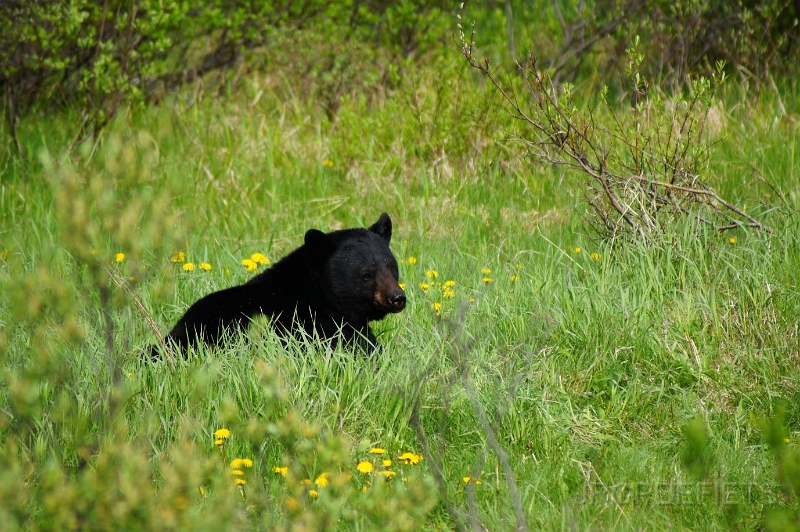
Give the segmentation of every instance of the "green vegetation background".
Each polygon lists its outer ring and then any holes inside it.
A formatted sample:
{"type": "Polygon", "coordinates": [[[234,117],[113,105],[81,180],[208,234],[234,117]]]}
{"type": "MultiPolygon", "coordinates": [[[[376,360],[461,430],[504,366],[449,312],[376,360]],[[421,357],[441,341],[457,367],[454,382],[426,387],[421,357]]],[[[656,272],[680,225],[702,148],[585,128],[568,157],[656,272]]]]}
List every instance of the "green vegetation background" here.
{"type": "MultiPolygon", "coordinates": [[[[82,25],[36,26],[56,41],[27,100],[19,58],[33,38],[17,24],[15,54],[2,55],[6,113],[0,159],[0,528],[7,530],[291,529],[295,530],[602,529],[796,529],[800,524],[800,400],[798,207],[800,203],[799,93],[790,68],[793,47],[777,55],[767,73],[745,68],[751,43],[738,42],[729,81],[710,110],[705,142],[714,142],[703,178],[735,204],[759,216],[774,232],[739,229],[718,233],[678,220],[661,241],[651,244],[600,238],[585,223],[582,175],[532,158],[523,141],[529,132],[509,115],[497,93],[460,57],[456,23],[475,24],[477,49],[515,79],[508,55],[508,5],[487,3],[459,9],[445,4],[323,4],[307,2],[301,25],[290,8],[254,13],[236,3],[200,3],[201,12],[170,2],[163,19],[144,17],[154,28],[137,79],[111,67],[125,38],[96,48],[110,59],[80,74],[55,51],[80,50],[82,25]],[[393,246],[409,298],[408,309],[375,325],[385,349],[373,359],[298,343],[284,348],[261,322],[227,348],[198,350],[187,360],[145,361],[141,355],[199,297],[251,277],[241,261],[261,252],[273,262],[299,245],[306,230],[370,225],[385,210],[394,221],[393,246]],[[200,66],[229,39],[236,59],[203,72],[200,66]],[[178,59],[200,73],[173,84],[178,59]],[[235,458],[252,459],[252,467],[230,467],[235,458]]],[[[567,70],[550,70],[573,84],[579,105],[607,121],[596,96],[604,83],[621,113],[630,107],[621,58],[636,28],[651,59],[664,51],[658,46],[679,29],[642,24],[617,27],[567,70]]],[[[537,2],[513,11],[516,47],[558,58],[563,29],[587,20],[600,29],[626,7],[622,4],[562,7],[537,2]]],[[[644,69],[653,90],[680,97],[686,81],[714,63],[707,61],[648,61],[644,69]]],[[[673,21],[702,9],[693,2],[676,2],[673,21]]],[[[796,40],[793,27],[763,32],[796,40]]],[[[124,38],[126,10],[120,10],[115,25],[124,38]]],[[[142,13],[156,14],[152,3],[139,2],[142,13]]]]}

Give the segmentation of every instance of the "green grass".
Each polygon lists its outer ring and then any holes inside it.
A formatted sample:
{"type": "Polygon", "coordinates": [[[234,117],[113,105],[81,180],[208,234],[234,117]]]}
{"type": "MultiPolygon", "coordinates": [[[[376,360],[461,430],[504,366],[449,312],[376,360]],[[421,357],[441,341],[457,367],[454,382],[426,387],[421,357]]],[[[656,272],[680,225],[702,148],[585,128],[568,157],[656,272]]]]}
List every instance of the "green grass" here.
{"type": "MultiPolygon", "coordinates": [[[[494,105],[465,79],[455,77],[467,96],[438,102],[433,91],[419,104],[424,111],[442,106],[439,121],[421,122],[412,105],[399,96],[376,103],[346,100],[338,122],[330,125],[312,104],[282,99],[266,78],[256,77],[229,95],[187,107],[181,99],[120,116],[91,153],[48,169],[39,161],[4,153],[0,203],[2,366],[0,394],[0,517],[6,529],[175,528],[260,529],[305,524],[311,528],[441,530],[455,527],[446,505],[473,511],[490,531],[514,528],[513,502],[502,461],[486,444],[493,431],[507,454],[529,529],[761,529],[799,511],[797,498],[780,492],[781,473],[798,483],[790,463],[800,444],[798,225],[800,151],[796,121],[773,120],[770,100],[732,110],[710,165],[719,190],[735,202],[763,215],[775,233],[740,230],[719,234],[680,224],[657,245],[598,241],[585,232],[577,175],[524,161],[520,145],[478,141],[457,127],[460,113],[494,105]],[[144,314],[165,332],[198,297],[249,278],[239,261],[259,251],[274,261],[301,244],[305,230],[369,225],[384,211],[391,213],[395,230],[392,243],[410,299],[406,311],[374,325],[384,349],[372,359],[303,343],[281,346],[262,321],[224,349],[200,349],[188,360],[150,363],[139,354],[157,340],[144,314]],[[211,434],[221,426],[232,430],[223,457],[249,457],[255,461],[243,493],[235,489],[211,434]],[[368,480],[354,468],[374,445],[387,449],[399,474],[391,483],[368,480]],[[422,451],[411,412],[417,400],[421,429],[435,452],[418,466],[399,466],[399,453],[422,451]],[[325,472],[348,471],[354,478],[319,488],[319,500],[309,500],[300,481],[325,472]],[[114,322],[113,357],[122,366],[116,385],[107,362],[104,308],[114,322]],[[771,449],[762,436],[764,419],[778,419],[789,441],[771,449]],[[180,249],[192,263],[209,262],[212,271],[184,271],[169,258],[180,249]],[[420,283],[455,281],[453,298],[445,298],[439,285],[422,291],[420,283]],[[473,506],[468,501],[463,476],[480,477],[473,506]],[[87,199],[88,213],[70,222],[73,206],[87,199]],[[130,281],[130,294],[109,281],[109,276],[130,281]],[[697,446],[689,435],[695,419],[701,419],[697,446]],[[434,464],[442,468],[446,489],[435,483],[434,464]],[[489,426],[481,422],[473,400],[486,409],[489,426]],[[286,479],[271,471],[278,464],[291,467],[286,479]],[[84,186],[68,187],[69,175],[80,175],[84,186]],[[757,174],[772,180],[775,190],[755,181],[757,174]],[[112,286],[107,306],[99,287],[112,286]],[[719,493],[736,498],[726,505],[719,493]]],[[[32,117],[22,128],[30,154],[45,147],[57,158],[65,149],[70,117],[32,117]]]]}

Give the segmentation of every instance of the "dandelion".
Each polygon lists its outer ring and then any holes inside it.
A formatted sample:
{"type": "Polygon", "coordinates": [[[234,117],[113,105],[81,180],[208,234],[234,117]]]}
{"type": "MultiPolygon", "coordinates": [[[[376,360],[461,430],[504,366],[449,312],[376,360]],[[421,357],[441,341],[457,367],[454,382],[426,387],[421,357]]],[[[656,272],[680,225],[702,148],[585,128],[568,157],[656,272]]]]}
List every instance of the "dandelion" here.
{"type": "Polygon", "coordinates": [[[184,263],[185,261],[185,254],[183,251],[179,251],[175,253],[174,253],[171,258],[171,262],[176,263],[184,263]]]}
{"type": "Polygon", "coordinates": [[[272,469],[273,472],[278,474],[284,477],[287,475],[288,471],[288,466],[274,466],[272,469]]]}
{"type": "Polygon", "coordinates": [[[396,472],[388,470],[386,470],[378,472],[378,474],[382,475],[388,479],[395,476],[396,474],[396,472]]]}
{"type": "Polygon", "coordinates": [[[245,467],[249,468],[253,466],[253,460],[246,458],[236,458],[231,462],[230,466],[234,469],[240,469],[241,467],[245,467]]]}
{"type": "Polygon", "coordinates": [[[328,473],[324,472],[323,472],[315,479],[314,484],[318,487],[324,487],[328,486],[329,482],[328,478],[328,473]]]}
{"type": "Polygon", "coordinates": [[[310,498],[318,498],[319,494],[318,491],[311,489],[308,493],[310,498]]]}
{"type": "Polygon", "coordinates": [[[594,252],[590,254],[591,259],[595,261],[601,260],[600,259],[600,254],[596,252],[594,252]]]}
{"type": "Polygon", "coordinates": [[[371,454],[375,454],[378,455],[383,454],[385,453],[385,449],[376,447],[374,447],[369,450],[370,455],[371,454]]]}
{"type": "Polygon", "coordinates": [[[430,269],[432,270],[427,270],[425,275],[429,278],[438,278],[439,274],[438,273],[435,269],[430,269]]]}
{"type": "Polygon", "coordinates": [[[240,486],[242,486],[246,484],[248,482],[243,478],[235,478],[235,483],[240,486]]]}
{"type": "Polygon", "coordinates": [[[125,258],[125,254],[120,252],[115,254],[115,262],[119,263],[123,262],[125,258]]]}
{"type": "Polygon", "coordinates": [[[313,483],[312,482],[310,479],[307,478],[300,481],[300,482],[302,485],[309,486],[313,483]]]}
{"type": "Polygon", "coordinates": [[[362,473],[367,474],[373,471],[374,467],[372,463],[368,461],[362,461],[358,463],[356,467],[358,471],[362,473]]]}
{"type": "Polygon", "coordinates": [[[488,284],[493,282],[493,278],[489,277],[483,277],[482,280],[485,284],[488,284]]]}
{"type": "Polygon", "coordinates": [[[329,159],[325,159],[322,161],[322,165],[325,166],[329,167],[333,167],[333,161],[329,159]]]}
{"type": "Polygon", "coordinates": [[[516,274],[512,274],[510,277],[510,279],[513,283],[514,282],[518,280],[518,276],[516,274]]]}
{"type": "Polygon", "coordinates": [[[406,283],[400,282],[398,284],[401,289],[405,291],[406,287],[406,283]]]}
{"type": "Polygon", "coordinates": [[[450,288],[454,287],[456,283],[455,282],[454,280],[446,280],[443,286],[446,288],[450,288]]]}
{"type": "Polygon", "coordinates": [[[790,439],[787,437],[786,436],[783,440],[785,444],[786,444],[790,443],[790,439]]]}
{"type": "Polygon", "coordinates": [[[732,237],[731,236],[728,240],[729,244],[734,245],[732,244],[736,244],[736,238],[732,237]]]}
{"type": "Polygon", "coordinates": [[[231,473],[235,476],[244,476],[245,474],[243,470],[237,469],[233,469],[231,473]]]}
{"type": "Polygon", "coordinates": [[[445,287],[442,292],[443,297],[447,298],[451,298],[454,296],[454,292],[451,288],[447,287],[445,287]]]}
{"type": "Polygon", "coordinates": [[[407,465],[417,465],[422,460],[423,456],[413,453],[409,452],[405,452],[398,456],[398,459],[403,462],[407,465]]]}
{"type": "Polygon", "coordinates": [[[481,273],[486,276],[487,274],[488,276],[491,272],[491,269],[485,267],[481,269],[481,273]]]}
{"type": "Polygon", "coordinates": [[[212,268],[211,264],[206,262],[204,262],[199,264],[199,268],[205,271],[210,271],[212,268]]]}
{"type": "Polygon", "coordinates": [[[219,440],[226,440],[231,437],[231,433],[232,432],[227,429],[218,429],[214,431],[214,438],[218,439],[219,440]]]}
{"type": "Polygon", "coordinates": [[[580,251],[582,251],[580,247],[575,247],[574,250],[575,253],[578,254],[582,252],[580,251]]]}
{"type": "Polygon", "coordinates": [[[407,260],[409,265],[415,265],[417,262],[417,258],[413,256],[409,256],[407,260]]]}
{"type": "Polygon", "coordinates": [[[426,283],[419,283],[419,287],[423,292],[428,290],[430,287],[430,285],[426,283]]]}
{"type": "Polygon", "coordinates": [[[465,484],[469,484],[472,480],[475,485],[480,485],[483,483],[478,479],[474,479],[474,482],[473,479],[471,477],[467,476],[466,476],[462,479],[465,484]]]}
{"type": "Polygon", "coordinates": [[[183,270],[187,272],[190,272],[194,270],[195,266],[192,262],[188,262],[183,265],[183,270]]]}
{"type": "Polygon", "coordinates": [[[391,467],[393,462],[391,459],[384,459],[382,462],[384,467],[389,468],[387,467],[391,467]]]}
{"type": "Polygon", "coordinates": [[[265,266],[270,264],[272,262],[266,256],[260,253],[255,253],[251,255],[250,260],[251,260],[259,265],[261,265],[265,266]]]}
{"type": "Polygon", "coordinates": [[[435,302],[431,305],[431,309],[435,311],[435,315],[438,317],[442,316],[441,315],[441,311],[442,305],[440,302],[435,302]]]}
{"type": "Polygon", "coordinates": [[[245,258],[241,262],[241,264],[245,267],[247,272],[252,272],[258,269],[258,265],[254,260],[245,258]]]}

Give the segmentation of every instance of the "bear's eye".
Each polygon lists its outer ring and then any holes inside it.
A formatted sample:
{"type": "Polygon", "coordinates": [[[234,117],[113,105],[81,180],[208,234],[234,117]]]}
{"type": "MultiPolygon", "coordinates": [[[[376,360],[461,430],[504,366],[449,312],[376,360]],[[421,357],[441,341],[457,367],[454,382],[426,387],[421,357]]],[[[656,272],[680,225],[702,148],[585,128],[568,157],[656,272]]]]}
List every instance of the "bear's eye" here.
{"type": "Polygon", "coordinates": [[[370,272],[366,272],[364,273],[363,273],[362,277],[364,281],[369,281],[373,280],[374,276],[374,274],[370,272]]]}

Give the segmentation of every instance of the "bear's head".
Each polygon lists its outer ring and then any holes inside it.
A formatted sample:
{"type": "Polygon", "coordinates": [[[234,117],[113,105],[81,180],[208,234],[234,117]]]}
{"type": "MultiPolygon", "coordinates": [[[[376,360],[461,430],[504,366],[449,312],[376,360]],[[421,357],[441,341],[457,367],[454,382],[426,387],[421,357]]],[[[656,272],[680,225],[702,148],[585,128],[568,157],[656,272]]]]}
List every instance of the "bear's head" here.
{"type": "Polygon", "coordinates": [[[388,314],[402,311],[406,303],[406,295],[399,285],[399,275],[397,262],[389,247],[392,233],[391,218],[384,212],[375,224],[366,229],[348,229],[326,233],[311,228],[305,235],[305,248],[322,261],[321,282],[327,298],[343,315],[356,320],[380,320],[388,314]]]}

